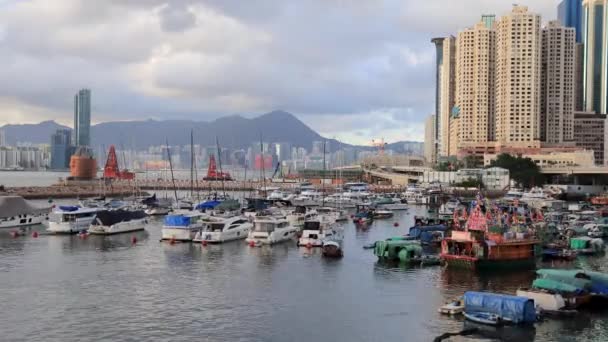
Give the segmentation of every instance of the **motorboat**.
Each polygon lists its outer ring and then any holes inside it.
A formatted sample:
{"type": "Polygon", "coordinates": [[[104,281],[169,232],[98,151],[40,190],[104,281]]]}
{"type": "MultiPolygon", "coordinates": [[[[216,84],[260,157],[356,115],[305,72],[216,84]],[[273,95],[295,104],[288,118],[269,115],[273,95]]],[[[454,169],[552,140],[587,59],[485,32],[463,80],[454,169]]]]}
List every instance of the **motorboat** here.
{"type": "Polygon", "coordinates": [[[105,235],[109,235],[144,230],[147,223],[147,214],[142,210],[131,210],[120,209],[116,210],[103,210],[97,212],[88,230],[90,234],[105,235]]]}
{"type": "Polygon", "coordinates": [[[187,242],[192,241],[196,234],[203,226],[201,219],[207,216],[206,214],[195,211],[185,211],[177,213],[166,216],[161,231],[161,239],[163,240],[187,242]]]}
{"type": "Polygon", "coordinates": [[[542,188],[538,187],[534,187],[528,191],[524,192],[521,197],[522,202],[523,201],[536,200],[540,200],[553,199],[548,195],[546,194],[542,188]]]}
{"type": "Polygon", "coordinates": [[[59,206],[53,210],[49,218],[49,222],[47,230],[48,232],[56,234],[73,234],[88,230],[98,211],[104,210],[101,208],[93,208],[74,206],[59,206]]]}
{"type": "Polygon", "coordinates": [[[325,241],[323,240],[335,238],[342,233],[342,229],[335,225],[335,218],[332,216],[319,215],[314,219],[305,221],[302,230],[302,234],[298,241],[298,246],[315,247],[322,247],[325,241]]]}
{"type": "Polygon", "coordinates": [[[390,218],[394,216],[394,214],[391,210],[381,209],[376,209],[375,211],[374,209],[373,215],[374,219],[383,219],[390,218]]]}
{"type": "Polygon", "coordinates": [[[163,216],[169,214],[170,210],[171,212],[170,208],[158,206],[152,206],[154,207],[149,207],[145,209],[145,213],[150,216],[163,216]]]}
{"type": "Polygon", "coordinates": [[[516,188],[512,188],[505,194],[504,199],[508,201],[520,200],[522,197],[524,193],[522,190],[516,188]]]}
{"type": "Polygon", "coordinates": [[[291,200],[292,204],[296,206],[314,206],[318,205],[319,201],[322,196],[322,194],[314,190],[307,190],[302,192],[291,200]]]}
{"type": "Polygon", "coordinates": [[[222,243],[224,242],[242,239],[246,239],[253,226],[253,225],[249,219],[243,216],[220,217],[214,216],[210,216],[202,220],[203,226],[198,231],[192,241],[195,242],[222,243]]]}
{"type": "Polygon", "coordinates": [[[19,196],[0,196],[0,228],[17,228],[41,224],[47,221],[50,208],[43,208],[37,207],[30,203],[30,202],[19,196]]]}
{"type": "Polygon", "coordinates": [[[254,218],[254,227],[249,233],[246,242],[252,245],[270,245],[291,240],[296,236],[298,229],[290,224],[286,218],[273,216],[259,215],[254,218]]]}
{"type": "Polygon", "coordinates": [[[322,254],[324,257],[335,258],[339,258],[343,256],[343,252],[342,248],[341,241],[337,241],[332,239],[333,240],[327,240],[323,243],[322,250],[322,254]]]}

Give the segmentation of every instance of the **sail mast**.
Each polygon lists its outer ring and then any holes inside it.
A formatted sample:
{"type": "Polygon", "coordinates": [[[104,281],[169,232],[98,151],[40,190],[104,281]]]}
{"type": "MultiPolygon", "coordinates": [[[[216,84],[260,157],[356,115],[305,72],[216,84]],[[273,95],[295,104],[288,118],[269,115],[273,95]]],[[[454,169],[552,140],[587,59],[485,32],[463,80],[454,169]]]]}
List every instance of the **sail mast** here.
{"type": "Polygon", "coordinates": [[[177,191],[175,183],[175,180],[172,165],[172,160],[169,146],[168,141],[168,139],[166,139],[167,154],[168,154],[169,163],[171,174],[171,176],[173,187],[176,203],[177,205],[179,200],[178,201],[177,191]]]}
{"type": "Polygon", "coordinates": [[[194,159],[193,140],[193,130],[191,130],[190,141],[191,158],[190,173],[190,197],[193,198],[194,186],[194,159]]]}
{"type": "Polygon", "coordinates": [[[326,152],[326,141],[324,138],[323,143],[323,171],[321,180],[322,184],[322,207],[326,206],[325,205],[325,180],[326,162],[326,157],[325,159],[326,152]]]}
{"type": "Polygon", "coordinates": [[[264,196],[267,196],[266,190],[267,191],[266,187],[265,170],[265,164],[263,146],[263,142],[262,135],[260,132],[260,142],[261,162],[261,169],[262,175],[261,173],[263,185],[263,192],[264,196]]]}
{"type": "Polygon", "coordinates": [[[222,170],[221,156],[221,152],[220,148],[219,141],[218,137],[216,135],[216,144],[218,156],[218,162],[219,172],[223,194],[224,199],[226,198],[226,194],[224,180],[225,176],[222,170]]]}

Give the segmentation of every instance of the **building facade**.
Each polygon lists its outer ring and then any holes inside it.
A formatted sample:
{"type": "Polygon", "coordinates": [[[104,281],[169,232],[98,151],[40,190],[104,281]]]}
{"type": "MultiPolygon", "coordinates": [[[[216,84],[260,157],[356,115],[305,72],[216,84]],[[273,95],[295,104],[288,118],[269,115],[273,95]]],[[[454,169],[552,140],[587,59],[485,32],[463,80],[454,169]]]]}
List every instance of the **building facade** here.
{"type": "Polygon", "coordinates": [[[574,140],[573,132],[574,108],[575,93],[574,88],[575,76],[575,29],[562,26],[559,21],[550,21],[542,31],[541,73],[540,120],[540,140],[549,144],[563,144],[574,140]]]}
{"type": "Polygon", "coordinates": [[[576,42],[581,44],[582,40],[582,0],[562,0],[558,6],[558,19],[564,26],[569,27],[575,29],[576,35],[576,42]]]}
{"type": "Polygon", "coordinates": [[[443,61],[440,67],[441,75],[441,89],[439,115],[439,127],[440,131],[438,135],[439,156],[449,156],[449,148],[450,128],[449,126],[451,113],[455,103],[456,61],[456,37],[450,36],[443,39],[443,61]]]}
{"type": "Polygon", "coordinates": [[[51,157],[50,168],[55,170],[68,169],[72,150],[71,137],[71,131],[66,129],[60,129],[55,132],[51,137],[51,157]]]}
{"type": "Polygon", "coordinates": [[[90,137],[91,113],[91,91],[88,89],[81,89],[74,97],[74,126],[72,140],[75,146],[90,146],[91,142],[90,137]]]}
{"type": "Polygon", "coordinates": [[[586,111],[592,111],[602,114],[606,114],[608,105],[608,77],[607,73],[608,65],[607,54],[608,50],[608,36],[606,30],[608,22],[608,0],[583,0],[582,33],[582,40],[585,49],[584,58],[584,107],[586,111]]]}
{"type": "MultiPolygon", "coordinates": [[[[434,140],[435,138],[434,147],[435,151],[433,152],[436,156],[439,152],[440,148],[440,135],[442,131],[441,124],[441,118],[440,118],[442,98],[442,67],[444,59],[443,48],[445,38],[434,38],[430,41],[435,45],[436,50],[435,71],[435,110],[434,115],[436,116],[434,130],[434,140]]],[[[425,139],[425,149],[427,142],[425,139]]]]}
{"type": "Polygon", "coordinates": [[[456,56],[456,97],[455,102],[459,115],[459,147],[474,144],[484,143],[493,139],[494,133],[493,123],[494,115],[494,106],[495,54],[495,32],[493,28],[488,28],[484,22],[479,22],[472,28],[459,32],[457,39],[456,56]]]}
{"type": "Polygon", "coordinates": [[[540,31],[541,19],[539,15],[529,12],[527,7],[515,5],[509,14],[501,17],[496,24],[496,111],[496,140],[500,145],[530,148],[539,146],[540,131],[539,127],[541,66],[541,38],[540,31]]]}
{"type": "Polygon", "coordinates": [[[574,115],[574,137],[576,145],[577,146],[594,152],[595,162],[598,165],[605,165],[606,163],[605,153],[606,135],[606,114],[596,114],[593,112],[576,112],[574,115]]]}
{"type": "Polygon", "coordinates": [[[436,163],[435,135],[436,116],[431,114],[425,121],[425,129],[424,156],[427,162],[427,163],[434,164],[436,163]]]}

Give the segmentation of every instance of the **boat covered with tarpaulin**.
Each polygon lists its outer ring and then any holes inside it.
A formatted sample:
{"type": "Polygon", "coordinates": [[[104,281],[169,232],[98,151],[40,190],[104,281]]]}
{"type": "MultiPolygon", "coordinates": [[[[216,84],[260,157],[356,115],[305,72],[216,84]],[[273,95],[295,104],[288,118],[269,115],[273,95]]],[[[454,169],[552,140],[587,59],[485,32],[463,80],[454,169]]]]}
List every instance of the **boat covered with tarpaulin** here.
{"type": "Polygon", "coordinates": [[[485,313],[494,314],[498,316],[503,320],[517,324],[524,323],[532,323],[536,321],[536,314],[534,301],[526,297],[520,297],[516,296],[484,292],[467,291],[464,295],[465,312],[472,314],[479,313],[485,313]]]}

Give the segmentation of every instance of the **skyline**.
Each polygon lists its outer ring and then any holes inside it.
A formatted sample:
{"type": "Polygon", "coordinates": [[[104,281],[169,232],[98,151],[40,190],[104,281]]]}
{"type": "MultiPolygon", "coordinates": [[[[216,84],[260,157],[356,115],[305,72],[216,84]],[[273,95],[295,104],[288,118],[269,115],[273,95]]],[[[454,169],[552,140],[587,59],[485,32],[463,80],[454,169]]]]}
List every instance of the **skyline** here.
{"type": "MultiPolygon", "coordinates": [[[[40,1],[19,2],[9,1],[0,2],[0,44],[6,52],[1,57],[5,68],[1,71],[5,92],[0,98],[0,125],[8,123],[33,123],[52,119],[71,126],[72,93],[83,87],[92,89],[96,94],[92,108],[92,123],[122,120],[169,120],[186,119],[209,121],[218,117],[237,114],[248,117],[279,109],[294,113],[302,121],[326,137],[334,137],[349,143],[366,145],[371,139],[384,137],[387,141],[408,140],[424,141],[424,119],[434,112],[434,47],[430,40],[437,36],[445,36],[469,27],[481,14],[493,13],[498,16],[510,11],[511,5],[502,1],[469,0],[455,4],[437,0],[411,6],[411,1],[389,1],[382,4],[310,1],[304,4],[293,2],[278,3],[267,1],[248,6],[229,1],[173,1],[168,5],[156,0],[138,4],[100,3],[83,5],[83,1],[67,0],[50,4],[40,1]],[[25,74],[36,75],[36,81],[21,77],[25,74]],[[28,24],[33,16],[38,18],[33,26],[28,24]]],[[[532,11],[541,14],[544,23],[557,17],[557,1],[525,1],[532,11]]]]}

